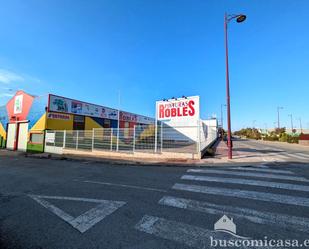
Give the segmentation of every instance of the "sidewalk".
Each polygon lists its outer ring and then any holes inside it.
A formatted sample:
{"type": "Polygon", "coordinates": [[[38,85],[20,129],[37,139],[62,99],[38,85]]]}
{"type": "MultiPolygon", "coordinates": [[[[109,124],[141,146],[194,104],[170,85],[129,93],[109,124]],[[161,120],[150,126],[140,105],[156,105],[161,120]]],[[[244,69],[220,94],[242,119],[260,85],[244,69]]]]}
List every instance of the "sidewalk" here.
{"type": "Polygon", "coordinates": [[[245,147],[237,141],[233,141],[233,152],[232,150],[233,159],[228,159],[228,149],[227,145],[225,141],[219,141],[217,145],[215,145],[215,157],[213,158],[206,159],[207,161],[208,162],[216,164],[217,163],[260,163],[265,161],[265,158],[261,156],[261,154],[257,151],[246,146],[247,147],[245,147]]]}

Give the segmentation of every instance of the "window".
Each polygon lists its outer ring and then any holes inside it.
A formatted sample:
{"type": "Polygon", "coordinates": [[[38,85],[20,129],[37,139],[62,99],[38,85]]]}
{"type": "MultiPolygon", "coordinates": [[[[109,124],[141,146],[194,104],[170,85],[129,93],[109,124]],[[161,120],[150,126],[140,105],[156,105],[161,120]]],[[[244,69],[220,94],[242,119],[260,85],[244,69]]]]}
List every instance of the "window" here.
{"type": "Polygon", "coordinates": [[[33,143],[39,144],[43,144],[44,136],[44,134],[42,133],[31,133],[30,136],[30,142],[33,143]]]}

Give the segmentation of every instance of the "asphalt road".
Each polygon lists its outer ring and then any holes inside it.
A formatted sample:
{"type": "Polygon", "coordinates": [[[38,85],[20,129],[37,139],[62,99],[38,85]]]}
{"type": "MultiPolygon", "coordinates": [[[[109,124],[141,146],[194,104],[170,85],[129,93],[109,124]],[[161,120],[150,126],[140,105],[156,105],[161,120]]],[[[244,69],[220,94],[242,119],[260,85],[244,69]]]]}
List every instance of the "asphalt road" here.
{"type": "MultiPolygon", "coordinates": [[[[55,249],[78,248],[84,249],[91,248],[151,249],[168,248],[210,248],[211,238],[225,240],[236,239],[235,235],[220,231],[214,231],[214,225],[224,214],[237,226],[236,235],[256,239],[295,239],[300,243],[309,238],[309,167],[307,163],[278,162],[241,166],[237,165],[200,167],[175,167],[113,165],[92,162],[27,158],[21,156],[11,157],[1,156],[0,165],[0,248],[51,248],[55,249]]],[[[234,230],[229,219],[225,219],[225,228],[234,230]]],[[[255,142],[241,141],[251,147],[260,148],[255,142]]]]}

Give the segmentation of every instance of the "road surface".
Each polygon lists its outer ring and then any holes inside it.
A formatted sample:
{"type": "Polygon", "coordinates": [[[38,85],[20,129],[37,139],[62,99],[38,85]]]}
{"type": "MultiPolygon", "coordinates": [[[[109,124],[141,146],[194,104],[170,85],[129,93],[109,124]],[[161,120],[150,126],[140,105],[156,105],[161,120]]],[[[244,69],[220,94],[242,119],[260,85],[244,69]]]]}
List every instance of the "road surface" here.
{"type": "MultiPolygon", "coordinates": [[[[255,239],[292,239],[302,243],[308,238],[309,224],[309,166],[305,159],[298,163],[293,160],[266,162],[245,166],[231,163],[223,167],[213,165],[201,167],[175,167],[114,165],[84,161],[39,159],[20,156],[1,156],[0,167],[0,248],[32,248],[61,249],[67,248],[82,249],[103,248],[114,249],[210,248],[218,243],[218,239],[225,240],[250,238],[255,239]],[[236,234],[214,230],[214,224],[225,214],[225,221],[236,225],[236,234]]],[[[240,141],[241,145],[257,151],[266,150],[281,154],[303,153],[302,157],[309,159],[309,153],[304,150],[296,150],[280,148],[268,144],[266,149],[260,142],[240,141]]]]}

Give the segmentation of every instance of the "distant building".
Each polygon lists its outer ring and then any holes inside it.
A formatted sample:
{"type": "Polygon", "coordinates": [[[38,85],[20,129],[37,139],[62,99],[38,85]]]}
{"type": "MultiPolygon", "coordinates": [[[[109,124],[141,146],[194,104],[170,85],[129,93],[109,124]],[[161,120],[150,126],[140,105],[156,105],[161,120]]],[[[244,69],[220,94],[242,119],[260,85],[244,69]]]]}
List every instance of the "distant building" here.
{"type": "Polygon", "coordinates": [[[299,144],[309,146],[309,134],[301,134],[299,138],[299,144]]]}

